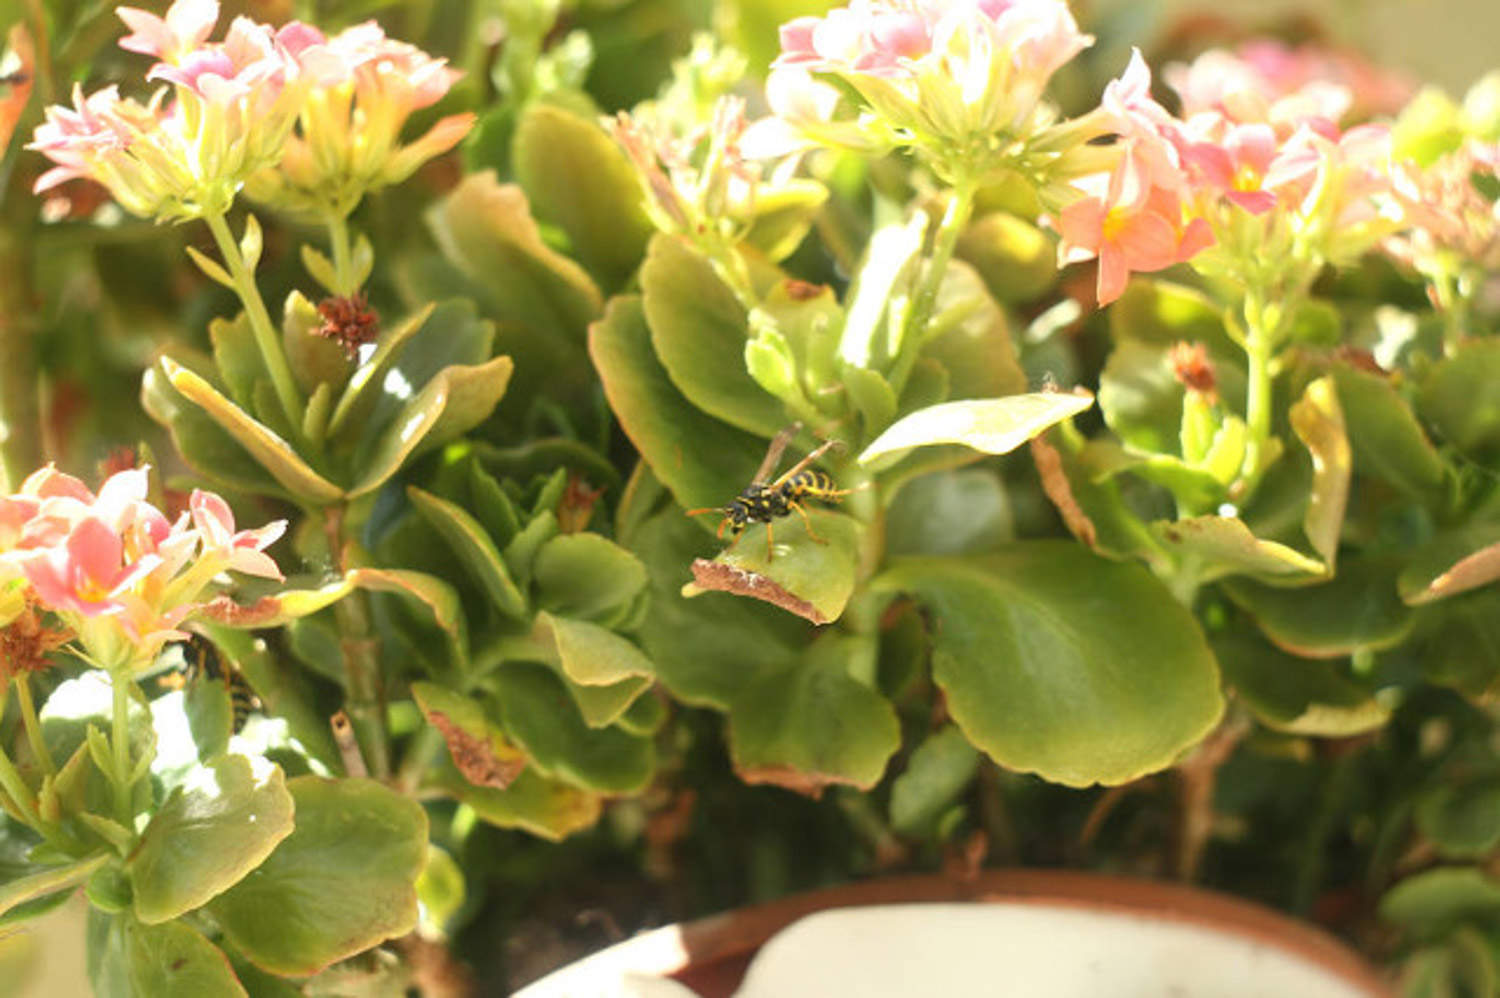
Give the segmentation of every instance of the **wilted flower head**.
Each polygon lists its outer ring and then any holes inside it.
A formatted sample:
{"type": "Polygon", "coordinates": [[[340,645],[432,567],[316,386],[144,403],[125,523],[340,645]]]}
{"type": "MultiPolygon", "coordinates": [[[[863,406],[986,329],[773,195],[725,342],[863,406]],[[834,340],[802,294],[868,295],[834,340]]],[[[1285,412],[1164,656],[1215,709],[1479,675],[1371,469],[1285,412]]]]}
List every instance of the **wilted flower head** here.
{"type": "MultiPolygon", "coordinates": [[[[821,17],[802,17],[783,25],[777,69],[834,74],[859,94],[876,140],[884,140],[884,130],[895,129],[902,143],[922,149],[939,169],[981,171],[1009,146],[1026,139],[1049,122],[1040,100],[1051,76],[1093,40],[1080,32],[1064,0],[856,0],[821,17]]],[[[837,141],[837,135],[822,135],[823,140],[837,141]]]]}
{"type": "Polygon", "coordinates": [[[285,154],[278,164],[253,176],[246,188],[252,197],[286,211],[316,217],[345,217],[366,193],[407,179],[420,165],[454,147],[471,129],[476,118],[471,112],[443,117],[421,136],[403,145],[399,136],[412,113],[438,102],[462,74],[413,46],[388,38],[376,22],[365,22],[328,39],[307,24],[284,30],[286,46],[301,59],[316,62],[317,75],[305,96],[298,119],[299,128],[287,138],[285,154]]]}
{"type": "Polygon", "coordinates": [[[54,614],[77,638],[84,653],[108,668],[145,660],[163,643],[183,636],[179,625],[201,607],[214,578],[227,570],[280,580],[281,574],[264,550],[284,532],[284,520],[256,530],[238,531],[225,501],[210,492],[194,491],[190,510],[173,523],[147,500],[147,472],[145,468],[120,471],[106,480],[96,495],[76,479],[48,467],[30,476],[15,495],[0,497],[0,585],[9,593],[24,591],[27,608],[54,614]]]}
{"type": "Polygon", "coordinates": [[[171,91],[158,91],[146,105],[120,96],[113,86],[86,97],[75,88],[73,108],[51,107],[31,146],[58,164],[36,183],[38,193],[78,176],[102,183],[129,212],[159,220],[177,220],[225,212],[246,176],[277,160],[299,104],[303,62],[316,54],[290,52],[283,38],[298,31],[295,24],[278,32],[244,17],[234,19],[222,43],[207,42],[219,14],[214,0],[177,0],[163,18],[130,7],[118,11],[132,32],[121,41],[122,48],[160,58],[145,78],[171,83],[171,91]]]}

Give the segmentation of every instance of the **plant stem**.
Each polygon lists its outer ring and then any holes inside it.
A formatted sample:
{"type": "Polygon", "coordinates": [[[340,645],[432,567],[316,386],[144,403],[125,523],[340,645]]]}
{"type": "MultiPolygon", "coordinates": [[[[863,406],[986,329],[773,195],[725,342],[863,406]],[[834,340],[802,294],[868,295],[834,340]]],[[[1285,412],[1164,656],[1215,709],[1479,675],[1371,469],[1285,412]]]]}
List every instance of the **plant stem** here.
{"type": "Polygon", "coordinates": [[[346,216],[331,211],[326,218],[333,263],[336,288],[332,289],[334,294],[348,297],[358,290],[353,279],[352,251],[349,229],[346,216]]]}
{"type": "Polygon", "coordinates": [[[955,251],[958,238],[967,226],[973,212],[977,183],[967,175],[956,181],[934,239],[933,251],[923,271],[922,279],[911,309],[907,316],[896,358],[888,377],[891,387],[899,398],[920,349],[924,345],[926,329],[932,317],[944,276],[955,251]]]}
{"type": "Polygon", "coordinates": [[[213,235],[233,281],[275,390],[293,434],[300,433],[303,403],[276,331],[252,274],[246,264],[222,214],[208,214],[203,217],[213,235]]]}
{"type": "Polygon", "coordinates": [[[38,718],[29,685],[29,678],[22,675],[14,685],[24,728],[34,756],[47,774],[56,775],[57,769],[43,738],[38,718]]]}
{"type": "Polygon", "coordinates": [[[1245,346],[1248,362],[1248,378],[1246,411],[1247,441],[1240,479],[1245,483],[1245,499],[1259,480],[1266,446],[1270,436],[1272,413],[1272,385],[1271,364],[1274,352],[1274,329],[1267,328],[1264,297],[1260,289],[1253,286],[1247,290],[1243,307],[1246,337],[1245,346]]]}
{"type": "Polygon", "coordinates": [[[0,283],[0,462],[0,485],[9,491],[42,462],[41,414],[37,386],[37,360],[34,342],[37,310],[29,299],[32,282],[32,261],[22,240],[16,236],[0,234],[0,272],[7,276],[0,283]]]}
{"type": "MultiPolygon", "coordinates": [[[[371,633],[369,608],[366,592],[357,588],[333,605],[339,632],[345,679],[347,713],[372,776],[383,781],[391,774],[383,679],[376,651],[377,643],[371,633]]],[[[342,575],[347,569],[343,535],[346,506],[339,504],[325,508],[325,535],[336,570],[342,575]]]]}
{"type": "Polygon", "coordinates": [[[129,691],[128,680],[124,670],[118,669],[110,672],[112,692],[112,721],[111,744],[115,771],[112,776],[115,792],[117,817],[127,829],[133,827],[132,816],[128,719],[129,691]]]}

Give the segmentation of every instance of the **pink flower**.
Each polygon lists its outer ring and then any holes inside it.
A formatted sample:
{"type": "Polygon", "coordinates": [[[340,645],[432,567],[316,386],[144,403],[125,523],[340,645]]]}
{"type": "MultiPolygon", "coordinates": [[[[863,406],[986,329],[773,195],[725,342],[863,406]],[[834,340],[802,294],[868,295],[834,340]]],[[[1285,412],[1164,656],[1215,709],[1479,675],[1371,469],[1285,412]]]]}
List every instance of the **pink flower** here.
{"type": "Polygon", "coordinates": [[[235,532],[235,522],[231,509],[220,496],[201,490],[193,490],[190,501],[191,516],[203,544],[203,556],[224,558],[229,569],[256,576],[280,580],[284,578],[274,560],[262,552],[285,532],[286,520],[275,521],[259,529],[235,532]]]}
{"type": "Polygon", "coordinates": [[[126,559],[125,544],[116,532],[97,518],[86,517],[74,526],[62,545],[34,551],[18,559],[20,567],[42,603],[59,612],[75,612],[87,617],[124,612],[129,604],[121,596],[158,566],[160,559],[151,554],[132,561],[126,559]]]}
{"type": "Polygon", "coordinates": [[[1130,273],[1155,271],[1186,261],[1213,242],[1211,231],[1203,218],[1184,219],[1183,204],[1171,190],[1149,184],[1145,173],[1128,153],[1112,173],[1085,179],[1081,185],[1091,192],[1063,209],[1056,223],[1062,238],[1062,255],[1067,262],[1098,257],[1097,300],[1101,306],[1115,300],[1124,292],[1130,273]]]}
{"type": "Polygon", "coordinates": [[[218,19],[219,7],[217,0],[176,0],[168,10],[165,19],[134,7],[118,7],[115,12],[133,33],[119,40],[120,47],[128,51],[154,56],[173,64],[206,41],[218,19]]]}
{"type": "Polygon", "coordinates": [[[33,191],[39,194],[71,179],[93,177],[97,166],[108,154],[123,150],[130,142],[131,132],[117,112],[122,102],[115,86],[107,87],[85,98],[79,85],[75,84],[72,96],[74,107],[55,105],[46,108],[44,123],[37,128],[33,140],[26,148],[40,151],[57,165],[40,176],[34,184],[33,191]]]}

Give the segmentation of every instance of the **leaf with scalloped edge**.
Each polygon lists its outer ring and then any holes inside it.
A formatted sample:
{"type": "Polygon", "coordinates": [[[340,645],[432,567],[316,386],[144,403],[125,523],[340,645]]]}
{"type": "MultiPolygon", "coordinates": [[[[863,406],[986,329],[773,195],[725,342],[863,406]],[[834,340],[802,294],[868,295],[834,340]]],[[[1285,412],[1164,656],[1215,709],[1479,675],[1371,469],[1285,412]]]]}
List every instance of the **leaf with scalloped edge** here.
{"type": "Polygon", "coordinates": [[[173,387],[201,408],[243,446],[279,482],[295,495],[318,504],[336,502],[344,496],[343,490],[311,468],[288,442],[254,419],[220,393],[206,380],[167,357],[161,357],[160,365],[173,387]]]}
{"type": "Polygon", "coordinates": [[[293,803],[280,768],[262,759],[230,754],[189,772],[186,782],[172,791],[156,811],[125,866],[133,888],[134,913],[144,922],[155,925],[202,906],[264,861],[293,828],[293,803]]]}
{"type": "Polygon", "coordinates": [[[715,590],[763,600],[820,625],[839,619],[853,594],[862,526],[853,517],[823,509],[812,514],[817,519],[816,534],[821,543],[808,533],[808,525],[796,515],[768,524],[755,524],[742,534],[737,543],[711,560],[697,559],[691,564],[695,583],[683,595],[715,590]]]}
{"type": "Polygon", "coordinates": [[[1487,523],[1473,525],[1438,534],[1413,552],[1398,577],[1397,584],[1402,600],[1409,605],[1419,605],[1452,596],[1490,583],[1500,577],[1500,524],[1487,523]]]}
{"type": "Polygon", "coordinates": [[[288,589],[272,595],[264,596],[249,604],[241,604],[228,596],[218,596],[206,603],[198,612],[207,619],[222,626],[241,629],[261,629],[277,627],[326,608],[345,596],[353,587],[352,581],[346,577],[315,589],[288,589]]]}
{"type": "Polygon", "coordinates": [[[420,514],[441,535],[498,609],[510,617],[521,618],[527,616],[527,601],[507,570],[504,559],[480,524],[468,513],[457,505],[414,486],[408,486],[407,493],[420,514]]]}
{"type": "Polygon", "coordinates": [[[420,681],[412,683],[411,692],[425,718],[442,736],[454,765],[468,782],[474,785],[503,789],[511,785],[526,767],[526,755],[506,738],[503,732],[490,722],[481,703],[434,683],[420,681]]]}
{"type": "Polygon", "coordinates": [[[1391,705],[1380,701],[1372,690],[1347,674],[1347,664],[1334,660],[1311,660],[1298,658],[1270,645],[1258,636],[1241,634],[1215,641],[1214,649],[1227,681],[1261,722],[1276,730],[1313,737],[1348,737],[1380,728],[1391,718],[1391,705]]]}
{"type": "Polygon", "coordinates": [[[1202,582],[1212,581],[1225,576],[1243,574],[1283,581],[1323,579],[1328,573],[1323,563],[1282,544],[1254,536],[1244,522],[1236,517],[1200,516],[1171,521],[1155,521],[1150,526],[1165,548],[1181,559],[1193,558],[1202,582]]]}
{"type": "Polygon", "coordinates": [[[1308,384],[1301,399],[1290,407],[1289,417],[1293,430],[1308,450],[1312,460],[1313,478],[1303,522],[1305,535],[1327,566],[1330,574],[1334,571],[1338,546],[1346,509],[1352,468],[1352,453],[1344,418],[1333,379],[1325,376],[1308,384]]]}
{"type": "Polygon", "coordinates": [[[1214,728],[1224,708],[1216,662],[1193,615],[1142,565],[1104,560],[1071,541],[1025,541],[984,556],[899,559],[871,584],[876,590],[908,592],[928,610],[933,620],[933,678],[945,693],[950,715],[972,742],[1003,766],[1071,786],[1123,783],[1167,766],[1214,728]]]}
{"type": "Polygon", "coordinates": [[[542,775],[533,769],[526,769],[504,790],[487,787],[455,786],[456,773],[445,781],[439,773],[439,781],[462,802],[473,810],[481,820],[498,827],[518,829],[554,842],[594,825],[602,813],[602,796],[542,775]]]}
{"type": "Polygon", "coordinates": [[[142,407],[150,417],[167,428],[176,451],[192,469],[219,488],[259,495],[290,498],[290,493],[239,442],[197,405],[191,403],[173,387],[167,377],[154,365],[144,372],[140,396],[142,407]]]}
{"type": "Polygon", "coordinates": [[[1311,658],[1335,658],[1363,651],[1375,651],[1398,645],[1410,632],[1415,619],[1412,610],[1399,599],[1396,583],[1399,565],[1392,560],[1346,558],[1336,576],[1327,582],[1295,589],[1274,588],[1242,579],[1226,580],[1223,584],[1226,594],[1253,617],[1260,629],[1274,644],[1296,655],[1311,658]]]}
{"type": "Polygon", "coordinates": [[[424,868],[427,851],[428,818],[420,805],[378,782],[353,777],[335,781],[306,775],[288,781],[287,787],[295,802],[295,829],[262,864],[207,906],[231,944],[262,969],[286,976],[305,976],[414,928],[418,915],[415,881],[424,868]]]}
{"type": "Polygon", "coordinates": [[[609,402],[623,430],[654,473],[684,507],[719,506],[729,501],[743,488],[764,456],[766,442],[709,416],[692,405],[676,388],[653,350],[640,297],[620,296],[611,301],[603,317],[590,328],[589,351],[609,402]]]}
{"type": "Polygon", "coordinates": [[[408,400],[381,433],[372,453],[359,463],[364,473],[348,492],[351,498],[373,491],[388,480],[415,454],[451,440],[484,420],[505,393],[513,368],[510,358],[501,356],[478,366],[455,365],[443,369],[408,400]]]}
{"type": "Polygon", "coordinates": [[[750,685],[735,699],[730,712],[730,751],[737,774],[746,782],[772,784],[816,797],[829,785],[847,785],[867,790],[880,781],[889,760],[901,744],[900,728],[893,705],[875,690],[851,677],[851,659],[863,645],[857,637],[826,631],[790,668],[769,672],[750,685]]]}
{"type": "Polygon", "coordinates": [[[746,311],[705,258],[681,238],[661,233],[652,238],[640,275],[644,309],[656,356],[677,388],[696,408],[740,429],[765,437],[774,436],[788,421],[783,404],[757,384],[747,370],[744,359],[747,331],[746,311]]]}
{"type": "Polygon", "coordinates": [[[353,429],[362,429],[363,420],[374,407],[390,369],[410,339],[421,331],[437,307],[436,303],[428,303],[380,336],[374,353],[354,371],[346,383],[333,412],[328,429],[330,436],[338,435],[347,424],[353,429]]]}

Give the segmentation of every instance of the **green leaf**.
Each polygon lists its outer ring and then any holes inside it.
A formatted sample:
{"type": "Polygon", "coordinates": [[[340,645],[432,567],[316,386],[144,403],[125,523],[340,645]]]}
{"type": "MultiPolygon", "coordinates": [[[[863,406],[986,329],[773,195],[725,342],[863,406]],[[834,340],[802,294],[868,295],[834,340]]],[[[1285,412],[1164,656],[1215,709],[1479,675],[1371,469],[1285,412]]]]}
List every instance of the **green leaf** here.
{"type": "Polygon", "coordinates": [[[617,727],[591,728],[582,717],[563,681],[546,667],[522,663],[504,665],[491,680],[504,726],[509,736],[524,748],[539,772],[586,790],[608,793],[634,793],[642,789],[650,779],[656,762],[652,741],[634,736],[617,727]]]}
{"type": "Polygon", "coordinates": [[[736,699],[730,712],[730,749],[736,771],[747,783],[768,783],[817,797],[828,785],[851,785],[867,791],[879,781],[890,758],[900,746],[900,728],[893,706],[876,691],[850,677],[850,658],[860,643],[854,637],[829,632],[812,645],[803,659],[786,669],[770,672],[748,686],[736,699]]]}
{"type": "Polygon", "coordinates": [[[629,640],[594,623],[553,615],[544,611],[538,614],[538,620],[549,629],[557,648],[563,672],[576,683],[593,686],[606,686],[626,679],[640,677],[653,678],[655,671],[649,658],[629,640]]]}
{"type": "Polygon", "coordinates": [[[1449,867],[1430,870],[1405,878],[1381,898],[1379,909],[1381,917],[1429,938],[1439,937],[1464,921],[1477,920],[1489,926],[1500,925],[1500,886],[1479,869],[1470,867],[1449,867]]]}
{"type": "Polygon", "coordinates": [[[220,394],[209,382],[166,357],[161,357],[160,365],[173,388],[200,407],[256,459],[282,485],[294,495],[315,503],[331,503],[343,497],[343,490],[314,471],[286,441],[220,394]]]}
{"type": "Polygon", "coordinates": [[[945,470],[919,477],[903,485],[892,502],[886,516],[886,547],[889,555],[932,554],[955,554],[992,549],[1014,538],[1014,518],[1010,498],[998,477],[989,469],[945,470]]]}
{"type": "Polygon", "coordinates": [[[1488,776],[1439,786],[1424,794],[1415,811],[1416,824],[1421,833],[1434,841],[1443,857],[1481,859],[1500,843],[1500,778],[1488,776]]]}
{"type": "Polygon", "coordinates": [[[1048,392],[1017,395],[996,399],[978,399],[947,402],[909,414],[884,431],[859,457],[859,463],[867,465],[886,455],[902,455],[910,448],[942,444],[960,444],[988,454],[1005,454],[1056,424],[1090,408],[1094,400],[1092,395],[1081,391],[1077,393],[1048,392]]]}
{"type": "Polygon", "coordinates": [[[1500,524],[1488,523],[1473,525],[1439,534],[1414,551],[1398,577],[1397,584],[1401,599],[1409,605],[1421,605],[1471,590],[1500,578],[1500,524]]]}
{"type": "Polygon", "coordinates": [[[1382,727],[1391,717],[1391,708],[1373,696],[1370,689],[1349,677],[1345,662],[1300,660],[1276,648],[1254,635],[1240,635],[1215,642],[1215,651],[1226,679],[1261,722],[1278,731],[1317,737],[1348,737],[1382,727]]]}
{"type": "Polygon", "coordinates": [[[193,469],[214,485],[227,490],[277,497],[289,496],[270,472],[200,407],[190,403],[172,387],[167,377],[154,366],[144,371],[141,392],[141,405],[150,417],[167,428],[175,450],[193,469]]]}
{"type": "Polygon", "coordinates": [[[958,238],[957,256],[974,267],[983,278],[991,294],[999,301],[1010,303],[1028,301],[1039,297],[1052,288],[1057,274],[1056,247],[1054,239],[1031,223],[1005,212],[994,212],[973,221],[958,238]]]}
{"type": "Polygon", "coordinates": [[[1485,338],[1466,340],[1452,354],[1433,366],[1422,381],[1416,401],[1419,413],[1441,438],[1475,461],[1491,469],[1500,468],[1500,341],[1485,338]]]}
{"type": "Polygon", "coordinates": [[[304,268],[315,281],[331,294],[335,293],[339,283],[331,260],[323,253],[308,243],[303,243],[300,248],[300,258],[304,268]]]}
{"type": "Polygon", "coordinates": [[[1255,537],[1243,521],[1235,517],[1202,516],[1170,521],[1155,521],[1150,526],[1166,549],[1180,560],[1191,559],[1197,566],[1201,581],[1208,582],[1225,576],[1242,574],[1283,579],[1312,579],[1325,577],[1328,573],[1324,564],[1280,543],[1255,537]]]}
{"type": "Polygon", "coordinates": [[[268,377],[267,369],[247,316],[242,311],[231,320],[216,318],[209,322],[209,336],[213,351],[214,363],[233,399],[242,407],[251,405],[255,383],[268,377]]]}
{"type": "Polygon", "coordinates": [[[82,884],[98,869],[111,859],[111,853],[103,852],[59,866],[45,868],[35,873],[18,877],[0,885],[0,916],[27,902],[82,884]]]}
{"type": "Polygon", "coordinates": [[[229,941],[260,968],[286,976],[304,976],[414,928],[418,914],[415,882],[426,862],[428,822],[421,806],[373,780],[351,778],[335,781],[305,775],[286,782],[295,804],[296,828],[260,866],[208,905],[229,941]]]}
{"type": "Polygon", "coordinates": [[[1337,551],[1347,504],[1352,464],[1352,454],[1344,419],[1333,379],[1323,376],[1308,384],[1301,399],[1290,407],[1289,417],[1293,430],[1308,450],[1312,460],[1313,478],[1303,522],[1304,531],[1314,550],[1323,560],[1329,573],[1334,572],[1337,551]]]}
{"type": "Polygon", "coordinates": [[[223,286],[232,290],[236,287],[234,280],[221,265],[191,245],[187,245],[183,247],[190,258],[207,277],[223,286]]]}
{"type": "Polygon", "coordinates": [[[602,796],[541,775],[528,768],[505,790],[466,786],[457,792],[456,797],[474,811],[483,821],[501,828],[515,828],[554,842],[594,825],[602,812],[602,796]]]}
{"type": "Polygon", "coordinates": [[[511,145],[512,167],[538,217],[566,231],[576,257],[610,289],[622,285],[638,266],[653,228],[641,206],[640,186],[630,163],[614,141],[593,121],[555,104],[532,102],[522,113],[511,145]]]}
{"type": "Polygon", "coordinates": [[[692,565],[695,588],[702,591],[722,591],[763,600],[820,625],[839,619],[854,591],[862,526],[850,516],[820,509],[814,537],[808,533],[808,524],[796,516],[765,524],[754,524],[741,535],[738,544],[721,552],[711,561],[696,559],[692,565]],[[778,533],[782,540],[773,542],[778,533]]]}
{"type": "Polygon", "coordinates": [[[1223,709],[1216,664],[1193,616],[1141,565],[1106,561],[1069,542],[1020,542],[999,553],[982,557],[903,559],[872,584],[880,591],[909,591],[934,614],[933,678],[945,692],[951,716],[972,742],[1004,766],[1072,786],[1122,783],[1166,766],[1213,728],[1223,709]]]}
{"type": "Polygon", "coordinates": [[[1132,341],[1151,344],[1163,349],[1179,342],[1202,342],[1217,356],[1233,356],[1241,349],[1227,336],[1220,308],[1203,291],[1161,280],[1145,278],[1131,281],[1122,295],[1108,310],[1111,333],[1117,343],[1132,341]]]}
{"type": "Polygon", "coordinates": [[[950,378],[950,392],[962,398],[989,398],[1013,395],[1025,391],[1027,380],[1012,340],[1007,315],[990,296],[978,274],[961,261],[949,263],[939,290],[935,311],[926,334],[930,339],[923,347],[923,358],[938,362],[950,378]]]}
{"type": "MultiPolygon", "coordinates": [[[[316,331],[322,326],[323,320],[316,307],[298,291],[292,291],[284,303],[281,328],[283,347],[300,389],[310,397],[321,384],[329,384],[332,390],[344,385],[355,368],[354,362],[342,345],[330,338],[317,335],[316,331]]],[[[221,361],[220,370],[225,370],[221,361]]]]}
{"type": "Polygon", "coordinates": [[[640,297],[623,295],[612,300],[603,318],[590,328],[589,349],[609,402],[624,431],[658,479],[670,489],[679,503],[686,507],[718,506],[728,502],[749,482],[765,451],[764,441],[710,417],[691,405],[674,385],[653,351],[640,297]]]}
{"type": "Polygon", "coordinates": [[[973,779],[981,756],[956,726],[949,725],[929,736],[913,754],[904,772],[893,781],[889,806],[891,826],[899,833],[912,836],[930,836],[935,830],[939,818],[956,800],[973,779]]]}
{"type": "Polygon", "coordinates": [[[331,437],[339,435],[346,426],[361,429],[378,401],[389,372],[410,340],[422,331],[437,308],[436,303],[429,303],[393,327],[382,332],[373,354],[352,373],[344,387],[329,423],[328,431],[331,437]]]}
{"type": "Polygon", "coordinates": [[[182,922],[169,922],[161,925],[127,924],[124,932],[130,984],[133,994],[142,998],[199,998],[210,995],[226,998],[247,998],[247,993],[235,974],[225,954],[196,929],[182,922]]]}
{"type": "Polygon", "coordinates": [[[234,884],[268,857],[276,846],[293,831],[292,801],[279,766],[232,754],[200,768],[168,796],[150,822],[126,867],[134,890],[134,913],[146,924],[162,923],[199,907],[234,884]]]}
{"type": "Polygon", "coordinates": [[[689,704],[725,710],[740,691],[758,676],[791,662],[806,639],[806,624],[772,606],[719,593],[705,593],[689,600],[682,595],[683,584],[691,579],[689,566],[695,557],[706,553],[714,540],[676,511],[665,511],[645,520],[635,531],[631,546],[647,566],[652,583],[648,610],[640,631],[641,642],[659,677],[676,699],[689,704]]]}
{"type": "Polygon", "coordinates": [[[407,494],[425,520],[439,532],[497,608],[508,616],[520,619],[527,615],[526,600],[510,577],[500,553],[478,522],[460,507],[414,486],[408,486],[407,494]]]}
{"type": "Polygon", "coordinates": [[[680,238],[659,233],[652,240],[641,273],[644,311],[657,357],[678,390],[698,409],[737,428],[770,438],[788,421],[782,403],[757,384],[747,371],[744,361],[748,322],[743,308],[706,259],[680,238]]]}
{"type": "Polygon", "coordinates": [[[1259,627],[1272,642],[1295,655],[1312,658],[1330,658],[1393,647],[1408,635],[1414,620],[1412,612],[1398,597],[1395,580],[1398,566],[1392,562],[1373,559],[1347,559],[1336,576],[1329,582],[1291,590],[1273,588],[1243,580],[1230,580],[1224,583],[1226,593],[1255,618],[1259,627]]]}
{"type": "Polygon", "coordinates": [[[1340,405],[1343,411],[1356,470],[1372,475],[1415,497],[1430,497],[1441,487],[1443,480],[1443,463],[1426,437],[1411,410],[1387,379],[1378,375],[1346,366],[1336,366],[1332,372],[1340,405]]]}
{"type": "Polygon", "coordinates": [[[1483,701],[1500,683],[1500,588],[1491,587],[1448,599],[1428,612],[1431,616],[1425,630],[1427,639],[1421,651],[1420,662],[1423,676],[1431,682],[1451,687],[1478,701],[1483,701]]]}
{"type": "Polygon", "coordinates": [[[1179,455],[1184,389],[1176,380],[1163,348],[1153,344],[1126,339],[1113,349],[1100,376],[1099,405],[1108,426],[1130,449],[1147,454],[1179,455]]]}
{"type": "Polygon", "coordinates": [[[418,932],[427,937],[443,937],[468,899],[464,873],[450,854],[439,846],[429,844],[427,863],[416,885],[421,911],[421,922],[418,932]]]}
{"type": "Polygon", "coordinates": [[[513,368],[510,357],[497,357],[485,364],[472,366],[455,365],[443,369],[410,398],[382,432],[371,454],[360,464],[366,471],[347,493],[352,498],[373,491],[395,475],[413,454],[439,445],[461,434],[484,420],[505,393],[513,368]]]}
{"type": "Polygon", "coordinates": [[[898,326],[910,305],[909,286],[924,240],[930,218],[918,210],[904,223],[890,223],[875,230],[868,240],[866,252],[847,297],[847,316],[839,343],[838,354],[846,364],[858,367],[881,367],[894,356],[899,346],[887,332],[887,325],[898,326]]]}
{"type": "Polygon", "coordinates": [[[576,533],[555,536],[540,547],[531,569],[538,606],[559,615],[587,620],[607,621],[632,601],[648,584],[646,569],[635,555],[598,534],[576,533]]]}
{"type": "Polygon", "coordinates": [[[578,264],[545,245],[521,187],[500,184],[492,171],[486,171],[465,177],[451,193],[427,213],[428,224],[444,254],[484,289],[491,314],[498,320],[520,322],[544,334],[581,343],[587,324],[599,314],[603,298],[589,275],[578,264]]]}
{"type": "Polygon", "coordinates": [[[842,375],[843,385],[854,408],[860,414],[862,435],[866,438],[874,436],[887,428],[896,415],[898,402],[894,390],[882,374],[872,369],[846,365],[842,375]]]}
{"type": "Polygon", "coordinates": [[[502,731],[488,721],[481,703],[433,683],[416,682],[411,685],[411,692],[426,719],[442,736],[454,765],[470,784],[505,789],[526,767],[526,755],[510,742],[502,731]]]}
{"type": "Polygon", "coordinates": [[[297,589],[285,589],[275,595],[261,597],[252,605],[239,605],[228,596],[219,596],[205,604],[199,612],[201,617],[226,627],[246,629],[260,629],[276,627],[320,611],[341,599],[353,589],[353,583],[346,577],[313,590],[297,589]]]}
{"type": "Polygon", "coordinates": [[[435,576],[417,571],[398,569],[358,568],[349,571],[346,576],[353,585],[372,591],[398,594],[423,606],[431,615],[435,624],[453,639],[459,649],[467,648],[467,630],[458,593],[450,584],[435,576]]]}

